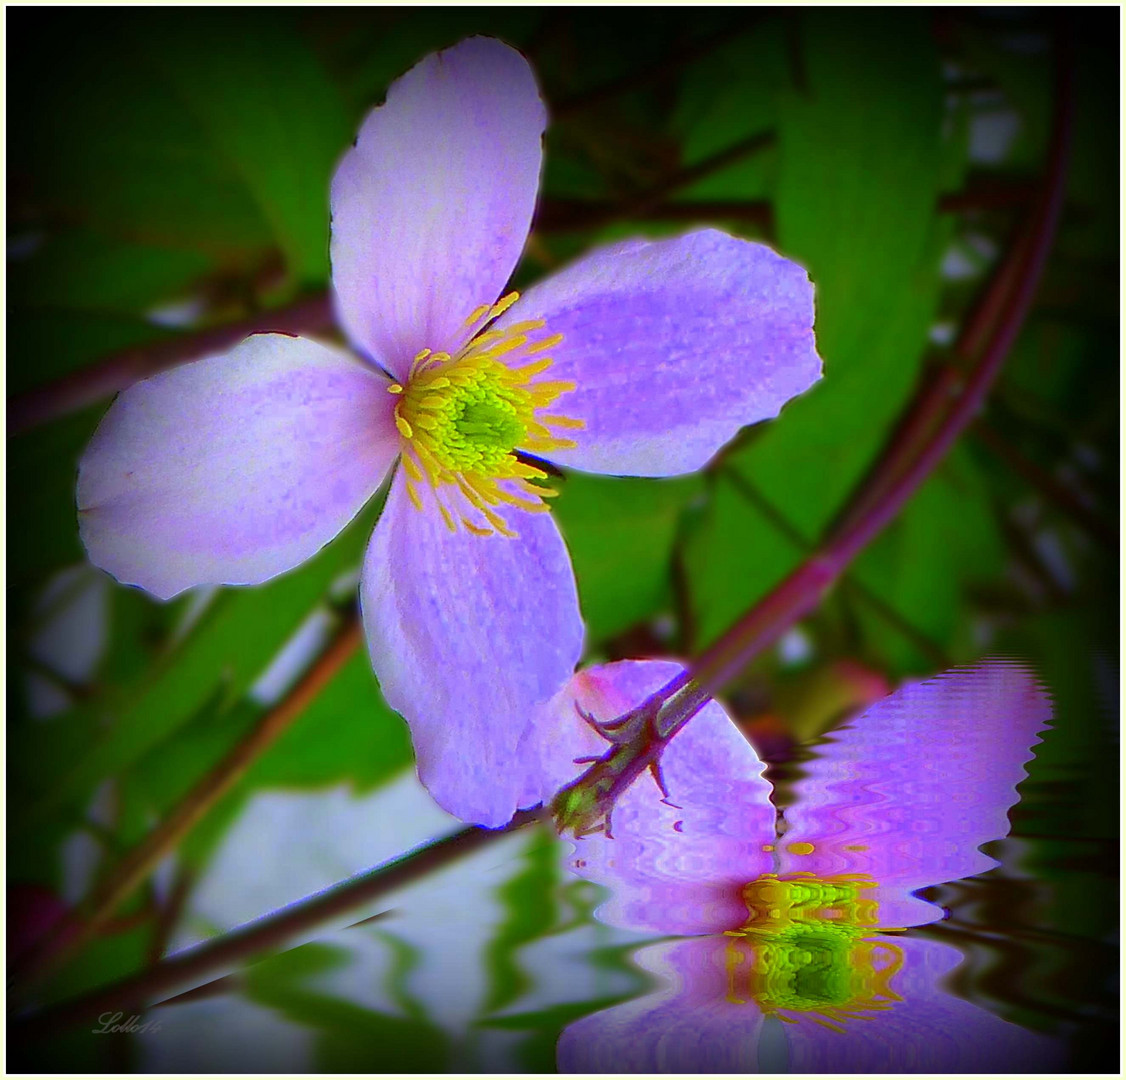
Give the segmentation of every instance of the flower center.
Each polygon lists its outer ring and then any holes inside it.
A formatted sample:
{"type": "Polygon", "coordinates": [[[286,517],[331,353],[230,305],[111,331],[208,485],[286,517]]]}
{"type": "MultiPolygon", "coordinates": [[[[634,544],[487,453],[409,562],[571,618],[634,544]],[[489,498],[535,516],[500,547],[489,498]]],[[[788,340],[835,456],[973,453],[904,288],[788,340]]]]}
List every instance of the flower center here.
{"type": "Polygon", "coordinates": [[[902,950],[894,944],[870,938],[875,929],[876,904],[861,894],[875,885],[872,881],[859,878],[818,879],[809,875],[788,879],[767,875],[746,886],[743,893],[750,917],[742,929],[726,933],[731,940],[725,954],[728,987],[727,1000],[734,1003],[756,1002],[763,1012],[792,1024],[805,1019],[842,1033],[846,1021],[865,1018],[870,1012],[886,1010],[901,999],[888,984],[902,965],[902,950]]]}
{"type": "Polygon", "coordinates": [[[405,384],[393,383],[388,390],[400,398],[395,407],[395,420],[403,440],[402,457],[408,495],[419,510],[424,506],[417,485],[426,482],[433,490],[437,506],[451,532],[460,524],[474,534],[515,536],[499,511],[507,505],[539,513],[548,509],[543,499],[555,493],[532,482],[547,478],[545,471],[515,456],[518,448],[534,453],[573,447],[575,442],[552,433],[551,428],[580,429],[584,422],[544,412],[560,395],[574,389],[574,383],[538,379],[553,364],[550,357],[538,355],[560,343],[563,335],[536,336],[545,327],[542,319],[517,323],[499,331],[484,328],[518,299],[513,292],[494,305],[477,308],[465,325],[478,327],[475,336],[455,355],[424,350],[416,356],[405,384]]]}

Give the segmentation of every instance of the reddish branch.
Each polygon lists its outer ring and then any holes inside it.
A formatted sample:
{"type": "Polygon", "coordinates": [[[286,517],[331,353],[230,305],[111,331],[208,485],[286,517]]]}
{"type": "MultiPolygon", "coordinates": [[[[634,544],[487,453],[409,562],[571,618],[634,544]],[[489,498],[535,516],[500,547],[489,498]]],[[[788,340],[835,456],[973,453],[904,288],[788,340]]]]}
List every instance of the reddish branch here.
{"type": "MultiPolygon", "coordinates": [[[[253,333],[317,334],[333,330],[334,322],[330,294],[321,293],[304,298],[291,306],[275,309],[236,322],[126,349],[50,384],[12,397],[7,406],[8,435],[15,435],[76,412],[109,397],[133,383],[178,364],[225,351],[253,333]]],[[[766,200],[716,200],[666,201],[679,190],[769,144],[771,137],[763,134],[740,143],[691,168],[679,172],[654,189],[627,201],[546,199],[540,205],[535,228],[542,233],[574,231],[602,226],[629,217],[658,222],[690,223],[731,221],[757,225],[769,232],[772,222],[772,208],[766,200]]],[[[986,182],[940,200],[940,212],[1020,205],[1030,200],[1030,185],[1014,182],[999,184],[986,182]]]]}
{"type": "Polygon", "coordinates": [[[362,905],[423,878],[431,872],[477,850],[496,839],[545,817],[541,811],[522,811],[501,831],[470,827],[420,847],[399,858],[196,947],[181,952],[142,973],[23,1018],[17,1017],[9,1022],[9,1032],[22,1040],[55,1036],[67,1026],[80,1023],[93,1024],[104,1011],[125,1007],[142,1007],[171,994],[194,987],[217,971],[226,972],[249,956],[263,956],[294,944],[303,934],[362,905]]]}
{"type": "Polygon", "coordinates": [[[1026,317],[1058,226],[1070,153],[1072,101],[1070,74],[1062,57],[1058,60],[1056,107],[1048,167],[1034,211],[1012,245],[974,316],[967,323],[957,345],[958,354],[973,362],[957,389],[953,377],[943,374],[923,393],[898,429],[896,441],[882,454],[818,549],[803,564],[735,624],[686,671],[627,714],[612,721],[613,743],[604,756],[558,795],[553,807],[560,827],[580,833],[604,827],[615,799],[646,770],[657,770],[664,747],[706,702],[794,623],[815,609],[859,552],[898,514],[907,501],[937,466],[981,408],[1026,317]]]}
{"type": "Polygon", "coordinates": [[[276,739],[297,719],[351,657],[362,642],[359,615],[352,615],[315,663],[279,704],[265,714],[226,756],[196,784],[159,825],[115,866],[88,901],[38,948],[32,951],[10,975],[25,987],[37,984],[80,950],[95,934],[104,929],[121,903],[150,875],[163,858],[173,849],[276,739]]]}
{"type": "Polygon", "coordinates": [[[271,310],[240,321],[124,350],[48,385],[14,397],[9,401],[7,413],[8,435],[14,435],[78,411],[162,370],[212,354],[222,353],[252,334],[267,332],[290,334],[314,333],[333,327],[333,313],[329,294],[321,293],[304,299],[288,307],[271,310]]]}

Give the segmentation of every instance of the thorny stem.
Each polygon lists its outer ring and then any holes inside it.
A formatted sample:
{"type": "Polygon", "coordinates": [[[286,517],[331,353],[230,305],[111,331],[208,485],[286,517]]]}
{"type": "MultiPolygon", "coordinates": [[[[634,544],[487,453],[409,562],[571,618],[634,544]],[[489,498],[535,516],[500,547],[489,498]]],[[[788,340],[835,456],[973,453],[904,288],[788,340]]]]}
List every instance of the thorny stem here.
{"type": "Polygon", "coordinates": [[[519,812],[505,828],[495,831],[472,826],[417,848],[407,854],[200,945],[177,954],[142,973],[30,1015],[9,1021],[9,1033],[16,1030],[21,1040],[58,1033],[68,1025],[92,1021],[103,1012],[117,1008],[143,1006],[197,985],[217,970],[226,973],[240,961],[294,945],[297,939],[329,921],[420,879],[436,869],[486,846],[497,839],[547,817],[541,809],[519,812]]]}
{"type": "Polygon", "coordinates": [[[359,647],[362,637],[358,615],[353,612],[321,656],[281,702],[269,711],[220,763],[198,782],[173,810],[143,841],[121,860],[91,898],[12,971],[12,979],[23,983],[23,989],[39,984],[104,928],[120,904],[141,884],[205,814],[237,782],[255,760],[298,718],[359,647]]]}
{"type": "Polygon", "coordinates": [[[817,551],[721,637],[683,673],[612,724],[615,730],[611,747],[600,760],[558,794],[553,806],[559,828],[580,834],[605,828],[614,800],[647,769],[655,772],[666,744],[734,675],[797,621],[815,608],[859,552],[891,521],[946,454],[982,406],[1027,315],[1058,225],[1070,152],[1072,100],[1069,60],[1062,45],[1057,60],[1057,96],[1048,169],[1034,212],[989,287],[976,315],[967,322],[956,351],[968,358],[972,345],[980,348],[956,398],[944,409],[952,385],[941,377],[909,411],[898,441],[883,453],[817,551]]]}

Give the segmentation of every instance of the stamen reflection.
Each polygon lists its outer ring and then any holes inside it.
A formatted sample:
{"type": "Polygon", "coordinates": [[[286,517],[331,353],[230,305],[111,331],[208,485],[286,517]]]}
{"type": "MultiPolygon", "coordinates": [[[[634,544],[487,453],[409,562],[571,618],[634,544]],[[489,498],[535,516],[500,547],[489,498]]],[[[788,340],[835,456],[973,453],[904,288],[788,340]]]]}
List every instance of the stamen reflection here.
{"type": "MultiPolygon", "coordinates": [[[[947,993],[937,980],[960,963],[962,954],[938,942],[914,939],[903,930],[942,918],[942,910],[912,895],[923,887],[988,870],[995,863],[980,852],[980,844],[1008,834],[1007,814],[1038,735],[1051,715],[1049,700],[1026,670],[1010,662],[994,661],[904,687],[825,739],[795,787],[795,802],[782,822],[753,813],[756,803],[770,808],[761,766],[749,744],[730,741],[731,722],[721,714],[701,715],[672,741],[663,759],[669,799],[642,779],[627,792],[611,838],[596,833],[575,842],[574,872],[609,887],[615,895],[597,912],[604,921],[633,928],[701,936],[642,949],[637,963],[662,977],[664,986],[648,996],[584,1018],[564,1031],[557,1051],[561,1069],[588,1072],[757,1072],[759,1038],[767,1021],[783,1022],[792,1072],[1046,1071],[1063,1058],[1061,1045],[947,993]]],[[[668,675],[668,665],[624,661],[575,676],[570,703],[596,715],[626,693],[652,693],[668,675]]]]}

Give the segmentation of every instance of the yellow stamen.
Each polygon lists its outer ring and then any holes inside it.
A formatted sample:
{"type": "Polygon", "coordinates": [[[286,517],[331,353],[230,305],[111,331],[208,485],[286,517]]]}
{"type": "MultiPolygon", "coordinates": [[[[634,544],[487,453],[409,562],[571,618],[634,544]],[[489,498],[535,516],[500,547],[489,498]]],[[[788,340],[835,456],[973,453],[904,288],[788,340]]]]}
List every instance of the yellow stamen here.
{"type": "Polygon", "coordinates": [[[469,521],[466,517],[462,516],[460,520],[462,524],[468,531],[474,535],[483,537],[492,535],[492,530],[480,527],[469,521]]]}
{"type": "Polygon", "coordinates": [[[490,311],[490,317],[495,318],[507,311],[519,298],[519,292],[513,291],[502,298],[493,305],[490,311]]]}
{"type": "Polygon", "coordinates": [[[552,366],[553,361],[549,358],[543,358],[541,360],[514,370],[514,376],[519,376],[521,382],[526,382],[534,376],[546,370],[552,366]]]}
{"type": "Polygon", "coordinates": [[[563,341],[565,335],[558,333],[529,346],[526,352],[529,354],[534,354],[554,347],[563,341]]]}
{"type": "Polygon", "coordinates": [[[766,873],[742,890],[749,917],[742,929],[726,932],[725,961],[728,1001],[736,1004],[753,1001],[764,1013],[789,1023],[809,1022],[842,1035],[854,1021],[869,1020],[903,1000],[889,985],[904,961],[901,947],[873,937],[877,923],[876,903],[868,894],[876,883],[863,875],[819,878],[807,872],[782,878],[766,873]]]}
{"type": "Polygon", "coordinates": [[[423,502],[413,484],[426,481],[435,493],[435,502],[451,532],[459,524],[475,535],[515,536],[498,510],[507,507],[533,512],[546,512],[546,500],[558,492],[529,482],[546,478],[547,472],[516,457],[517,448],[536,452],[575,447],[574,440],[559,437],[553,429],[578,430],[585,426],[582,420],[543,411],[576,385],[571,380],[536,381],[553,363],[547,356],[524,363],[523,358],[560,343],[563,335],[536,336],[544,327],[543,320],[526,320],[498,330],[493,322],[519,298],[514,291],[492,305],[478,307],[464,325],[482,329],[460,350],[452,355],[423,348],[415,357],[406,384],[392,383],[388,390],[397,396],[394,412],[397,429],[408,443],[402,455],[411,502],[421,510],[423,502]],[[462,500],[468,513],[451,513],[440,496],[444,492],[462,500]]]}

